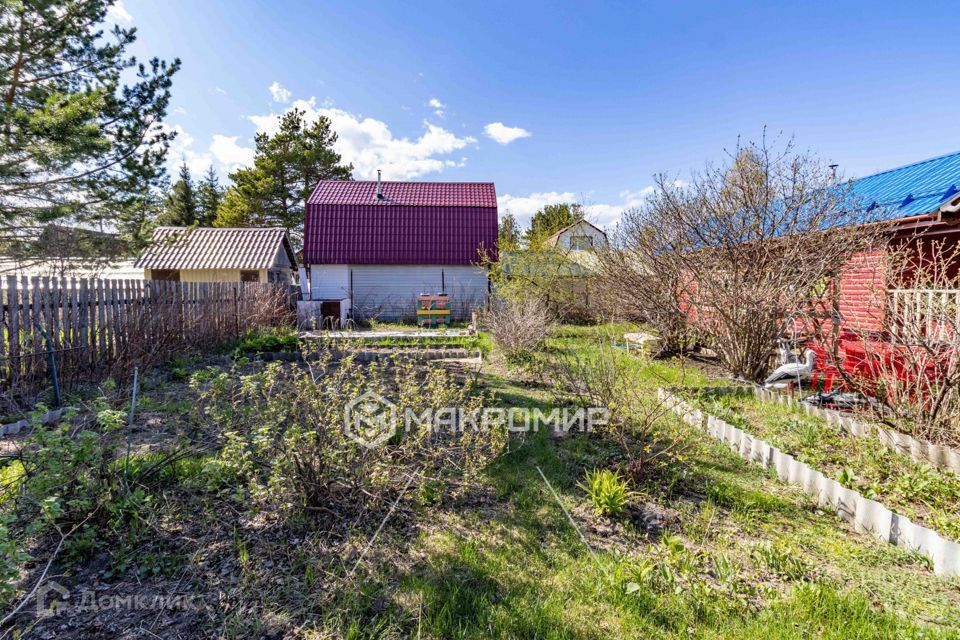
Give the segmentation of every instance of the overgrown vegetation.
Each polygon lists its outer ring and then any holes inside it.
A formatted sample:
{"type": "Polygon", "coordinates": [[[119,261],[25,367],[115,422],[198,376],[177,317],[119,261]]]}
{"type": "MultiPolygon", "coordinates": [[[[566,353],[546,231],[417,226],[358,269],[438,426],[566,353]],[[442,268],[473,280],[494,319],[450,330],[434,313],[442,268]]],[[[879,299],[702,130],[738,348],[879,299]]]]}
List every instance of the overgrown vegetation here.
{"type": "Polygon", "coordinates": [[[542,347],[554,323],[553,317],[544,305],[533,299],[524,302],[514,299],[497,298],[491,303],[490,308],[483,318],[482,325],[507,358],[516,362],[528,359],[536,349],[542,347]]]}
{"type": "Polygon", "coordinates": [[[82,522],[54,558],[51,576],[72,590],[101,583],[117,594],[188,592],[198,598],[196,610],[168,617],[165,612],[126,609],[37,620],[28,606],[12,619],[13,628],[41,635],[70,620],[65,636],[90,637],[97,623],[187,636],[396,637],[787,637],[955,637],[960,599],[954,583],[933,577],[926,563],[911,553],[853,533],[833,515],[819,512],[803,493],[781,485],[670,415],[642,418],[659,384],[704,385],[709,380],[682,360],[640,360],[611,346],[631,325],[553,328],[529,362],[504,367],[498,351],[479,372],[448,364],[423,365],[397,358],[366,365],[321,351],[303,364],[236,359],[215,365],[183,361],[171,364],[188,375],[145,377],[131,436],[132,456],[126,461],[128,390],[102,389],[82,401],[79,415],[55,429],[37,430],[22,445],[22,467],[9,461],[1,469],[6,488],[0,557],[6,558],[7,603],[17,603],[36,581],[64,529],[82,522]],[[363,447],[343,432],[343,405],[365,391],[374,391],[417,413],[445,405],[542,408],[569,406],[604,398],[612,404],[610,426],[557,439],[550,432],[430,432],[417,428],[388,437],[380,448],[363,447]],[[52,510],[25,499],[40,492],[58,497],[52,510]],[[631,461],[655,454],[680,441],[633,475],[631,461]]]}

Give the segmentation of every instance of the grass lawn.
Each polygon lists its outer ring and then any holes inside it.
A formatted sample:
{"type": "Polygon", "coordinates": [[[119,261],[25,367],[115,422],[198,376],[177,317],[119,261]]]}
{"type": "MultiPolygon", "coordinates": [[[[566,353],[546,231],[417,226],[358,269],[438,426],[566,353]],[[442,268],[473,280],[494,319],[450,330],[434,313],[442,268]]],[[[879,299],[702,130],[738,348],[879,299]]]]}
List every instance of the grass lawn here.
{"type": "MultiPolygon", "coordinates": [[[[456,510],[445,514],[441,524],[423,533],[416,546],[418,562],[399,579],[400,601],[417,603],[417,626],[428,637],[459,638],[508,637],[567,638],[653,637],[848,638],[955,637],[960,621],[959,583],[934,577],[924,558],[851,531],[832,514],[820,512],[804,493],[783,485],[698,432],[683,433],[691,441],[670,491],[657,482],[640,488],[645,508],[672,514],[669,525],[656,532],[631,521],[613,522],[593,516],[579,483],[586,470],[604,465],[617,452],[588,435],[557,441],[539,433],[518,444],[488,471],[495,499],[482,511],[456,510]]],[[[549,393],[535,385],[517,383],[508,376],[488,375],[485,380],[503,404],[548,405],[549,393]]],[[[656,363],[638,368],[638,383],[655,385],[664,377],[706,384],[707,380],[676,365],[656,363]]],[[[687,428],[670,417],[672,429],[687,428]]]]}

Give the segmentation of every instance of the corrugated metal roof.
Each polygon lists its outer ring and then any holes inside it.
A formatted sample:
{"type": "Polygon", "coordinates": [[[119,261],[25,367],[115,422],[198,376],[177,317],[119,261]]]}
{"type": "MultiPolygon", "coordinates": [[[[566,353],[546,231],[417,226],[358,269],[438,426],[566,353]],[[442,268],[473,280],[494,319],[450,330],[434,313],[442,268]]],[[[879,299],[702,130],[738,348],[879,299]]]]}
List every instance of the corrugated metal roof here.
{"type": "Polygon", "coordinates": [[[308,200],[308,204],[365,205],[389,205],[449,207],[497,207],[495,188],[492,182],[382,182],[382,200],[376,198],[376,181],[359,181],[321,180],[308,200]]]}
{"type": "Polygon", "coordinates": [[[853,194],[863,206],[877,209],[881,219],[890,220],[937,212],[940,206],[957,194],[960,189],[960,151],[887,171],[851,181],[853,194]]]}
{"type": "Polygon", "coordinates": [[[304,231],[304,262],[308,264],[422,264],[465,265],[480,262],[484,251],[490,259],[496,259],[497,219],[496,193],[493,183],[453,183],[383,182],[384,201],[376,200],[376,182],[321,181],[308,202],[304,231]]]}
{"type": "Polygon", "coordinates": [[[284,246],[293,265],[297,265],[285,228],[224,228],[158,227],[153,234],[153,242],[136,263],[137,268],[154,269],[267,269],[274,265],[279,249],[284,246]]]}

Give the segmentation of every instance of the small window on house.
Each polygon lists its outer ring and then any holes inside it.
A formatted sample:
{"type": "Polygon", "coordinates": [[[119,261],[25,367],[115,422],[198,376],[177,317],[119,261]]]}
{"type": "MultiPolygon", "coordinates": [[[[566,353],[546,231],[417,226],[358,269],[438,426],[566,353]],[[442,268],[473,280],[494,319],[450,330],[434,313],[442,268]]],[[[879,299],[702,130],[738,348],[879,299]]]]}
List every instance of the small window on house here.
{"type": "Polygon", "coordinates": [[[151,270],[151,279],[159,281],[169,281],[180,282],[180,270],[160,269],[151,270]]]}
{"type": "Polygon", "coordinates": [[[240,273],[240,282],[259,282],[259,272],[255,270],[242,270],[240,273]]]}
{"type": "Polygon", "coordinates": [[[591,236],[583,235],[574,235],[570,237],[570,248],[573,250],[587,250],[593,248],[593,239],[591,236]]]}

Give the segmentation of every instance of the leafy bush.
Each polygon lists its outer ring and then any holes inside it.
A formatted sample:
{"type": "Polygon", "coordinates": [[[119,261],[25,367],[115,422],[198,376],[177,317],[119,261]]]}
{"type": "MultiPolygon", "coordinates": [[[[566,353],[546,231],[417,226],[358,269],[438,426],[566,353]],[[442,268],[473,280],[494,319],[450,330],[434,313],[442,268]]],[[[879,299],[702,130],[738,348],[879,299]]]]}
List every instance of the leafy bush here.
{"type": "Polygon", "coordinates": [[[294,331],[274,330],[265,332],[256,332],[248,334],[244,337],[233,351],[234,357],[245,355],[285,351],[296,351],[299,347],[298,335],[294,331]]]}
{"type": "Polygon", "coordinates": [[[334,364],[329,353],[318,353],[309,369],[270,362],[252,374],[223,373],[196,383],[202,389],[197,418],[211,426],[221,439],[220,473],[239,480],[238,495],[291,515],[313,514],[334,517],[370,508],[389,500],[414,472],[418,478],[432,474],[449,483],[465,482],[475,476],[488,460],[499,453],[505,441],[505,429],[501,424],[489,432],[465,428],[456,433],[438,432],[416,422],[395,434],[379,447],[366,448],[345,433],[345,408],[370,391],[394,402],[401,418],[405,409],[418,416],[447,407],[461,407],[465,413],[481,409],[486,396],[474,392],[469,381],[459,382],[446,369],[400,358],[361,364],[349,355],[334,364]]]}
{"type": "Polygon", "coordinates": [[[635,493],[630,490],[626,482],[616,472],[606,469],[587,472],[585,481],[578,486],[586,491],[593,505],[595,514],[599,516],[614,517],[621,515],[626,507],[635,498],[635,493]]]}

